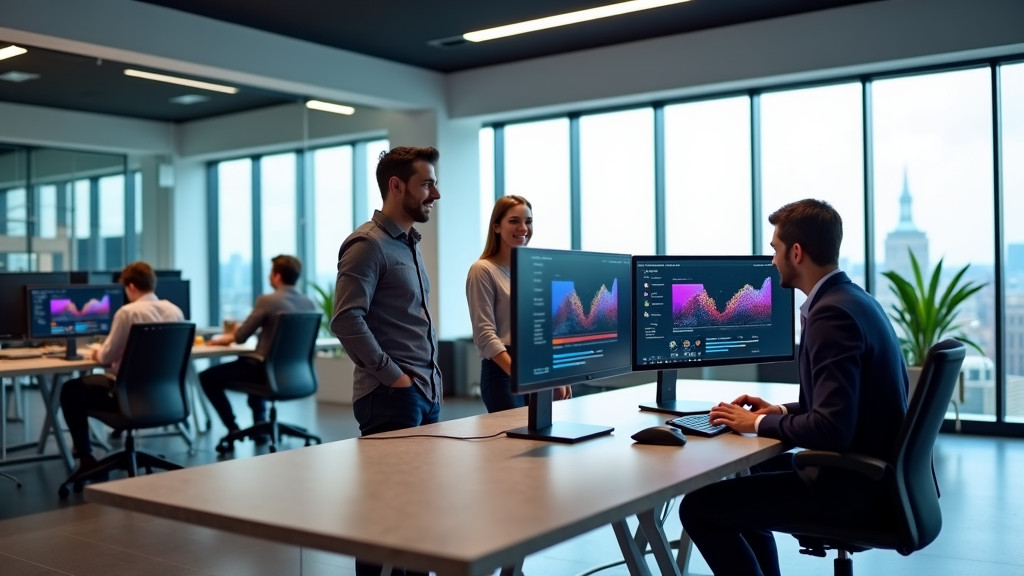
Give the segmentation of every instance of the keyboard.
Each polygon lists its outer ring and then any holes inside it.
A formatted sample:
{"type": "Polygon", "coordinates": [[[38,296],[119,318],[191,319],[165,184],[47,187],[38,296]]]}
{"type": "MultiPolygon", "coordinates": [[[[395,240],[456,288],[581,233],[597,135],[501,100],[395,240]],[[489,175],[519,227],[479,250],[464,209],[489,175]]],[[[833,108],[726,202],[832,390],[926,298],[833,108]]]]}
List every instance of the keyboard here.
{"type": "Polygon", "coordinates": [[[713,437],[730,431],[731,429],[725,425],[710,425],[708,412],[699,414],[691,414],[671,419],[666,422],[669,425],[680,429],[686,434],[690,434],[705,437],[713,437]]]}

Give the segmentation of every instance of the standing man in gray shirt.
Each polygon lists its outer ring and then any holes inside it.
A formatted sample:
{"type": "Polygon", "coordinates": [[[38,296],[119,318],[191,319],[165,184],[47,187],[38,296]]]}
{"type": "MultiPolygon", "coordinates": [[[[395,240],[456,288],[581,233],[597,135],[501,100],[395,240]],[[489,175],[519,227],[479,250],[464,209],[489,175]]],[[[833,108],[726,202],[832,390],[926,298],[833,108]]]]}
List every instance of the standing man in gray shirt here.
{"type": "MultiPolygon", "coordinates": [[[[418,245],[421,235],[412,225],[427,222],[435,203],[440,197],[435,169],[440,153],[434,148],[397,147],[381,155],[375,173],[383,201],[383,207],[348,237],[340,246],[334,312],[330,327],[354,362],[353,408],[362,436],[438,422],[442,392],[441,374],[437,362],[437,340],[429,308],[430,284],[418,245]]],[[[382,568],[356,559],[356,576],[380,575],[382,568]]],[[[391,573],[397,576],[420,574],[397,569],[391,573]]]]}

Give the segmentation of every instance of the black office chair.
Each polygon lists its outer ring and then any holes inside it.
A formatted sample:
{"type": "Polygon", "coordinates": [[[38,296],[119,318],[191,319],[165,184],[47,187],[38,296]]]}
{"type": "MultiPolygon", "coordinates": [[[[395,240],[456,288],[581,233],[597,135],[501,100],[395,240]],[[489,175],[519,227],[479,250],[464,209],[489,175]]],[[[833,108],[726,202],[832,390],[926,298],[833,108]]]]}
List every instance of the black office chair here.
{"type": "Polygon", "coordinates": [[[247,438],[270,437],[269,451],[275,453],[282,434],[303,438],[307,447],[313,441],[321,443],[320,437],[310,433],[303,427],[279,422],[277,416],[276,401],[309,397],[317,392],[318,382],[314,365],[315,344],[322,317],[319,312],[289,312],[277,314],[273,329],[273,339],[267,355],[263,362],[264,378],[257,382],[236,381],[225,383],[225,388],[261,397],[270,402],[269,421],[254,423],[252,427],[228,433],[220,440],[216,448],[222,454],[232,452],[234,442],[247,438]]]}
{"type": "Polygon", "coordinates": [[[920,380],[909,402],[908,411],[889,458],[884,460],[857,454],[809,450],[796,453],[794,463],[798,468],[817,467],[832,467],[863,475],[864,481],[880,483],[893,502],[891,513],[863,525],[853,526],[825,522],[786,527],[777,531],[793,534],[799,541],[803,553],[825,558],[827,550],[838,550],[838,556],[834,563],[834,575],[839,576],[853,576],[850,554],[874,548],[895,550],[903,555],[908,555],[929,545],[940,532],[942,521],[938,499],[939,491],[932,464],[933,447],[955,387],[965,354],[965,344],[948,338],[932,347],[924,363],[920,380]]]}
{"type": "Polygon", "coordinates": [[[157,455],[136,449],[134,431],[138,429],[161,427],[186,422],[190,414],[186,385],[186,377],[194,336],[195,324],[182,322],[142,323],[132,325],[127,341],[127,345],[118,370],[115,389],[118,406],[117,412],[90,410],[87,414],[116,429],[125,430],[124,450],[106,455],[93,466],[76,471],[60,485],[58,494],[62,499],[68,496],[70,484],[79,493],[85,482],[105,479],[111,470],[126,470],[129,476],[136,476],[141,465],[151,474],[153,468],[171,470],[183,467],[157,455]]]}

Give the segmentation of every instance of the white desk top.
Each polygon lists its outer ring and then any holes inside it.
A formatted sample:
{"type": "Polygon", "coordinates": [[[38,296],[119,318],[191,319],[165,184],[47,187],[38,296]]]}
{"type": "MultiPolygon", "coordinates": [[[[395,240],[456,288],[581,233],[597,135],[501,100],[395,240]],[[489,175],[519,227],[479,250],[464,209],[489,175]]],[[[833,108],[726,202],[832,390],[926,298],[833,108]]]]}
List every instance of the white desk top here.
{"type": "MultiPolygon", "coordinates": [[[[613,434],[571,445],[499,437],[474,441],[434,438],[353,439],[233,461],[88,486],[85,499],[266,539],[359,556],[366,560],[451,575],[479,576],[544,548],[603,525],[651,509],[670,498],[743,469],[782,451],[779,441],[730,434],[710,439],[692,437],[684,448],[635,445],[629,435],[642,428],[662,423],[667,415],[638,411],[637,403],[653,398],[653,385],[644,385],[554,403],[554,420],[615,426],[613,434]]],[[[526,425],[526,408],[378,435],[383,437],[416,434],[483,436],[526,425]]],[[[726,401],[746,391],[776,400],[762,385],[716,382],[696,382],[693,389],[726,401]]],[[[776,391],[783,401],[796,393],[791,386],[776,391]]],[[[689,384],[680,385],[680,397],[688,397],[689,384]]]]}

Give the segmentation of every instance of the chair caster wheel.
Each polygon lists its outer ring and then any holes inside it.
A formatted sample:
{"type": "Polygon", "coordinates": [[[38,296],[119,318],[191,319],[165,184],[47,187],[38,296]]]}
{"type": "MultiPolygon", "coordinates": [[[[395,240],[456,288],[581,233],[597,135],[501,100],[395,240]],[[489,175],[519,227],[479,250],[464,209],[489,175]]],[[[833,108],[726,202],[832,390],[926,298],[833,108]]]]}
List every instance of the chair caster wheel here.
{"type": "Polygon", "coordinates": [[[218,443],[215,449],[218,453],[222,455],[227,454],[233,452],[233,442],[231,441],[223,440],[218,443]]]}
{"type": "Polygon", "coordinates": [[[311,445],[310,439],[309,441],[308,438],[305,442],[305,446],[307,447],[311,445]]]}
{"type": "Polygon", "coordinates": [[[81,482],[75,482],[73,485],[73,492],[77,494],[82,492],[85,485],[81,482]]]}
{"type": "Polygon", "coordinates": [[[272,444],[269,448],[269,452],[272,453],[276,453],[277,450],[276,445],[272,444]]]}
{"type": "Polygon", "coordinates": [[[59,499],[63,500],[68,498],[69,494],[69,490],[66,485],[61,485],[59,488],[58,493],[59,499]]]}

